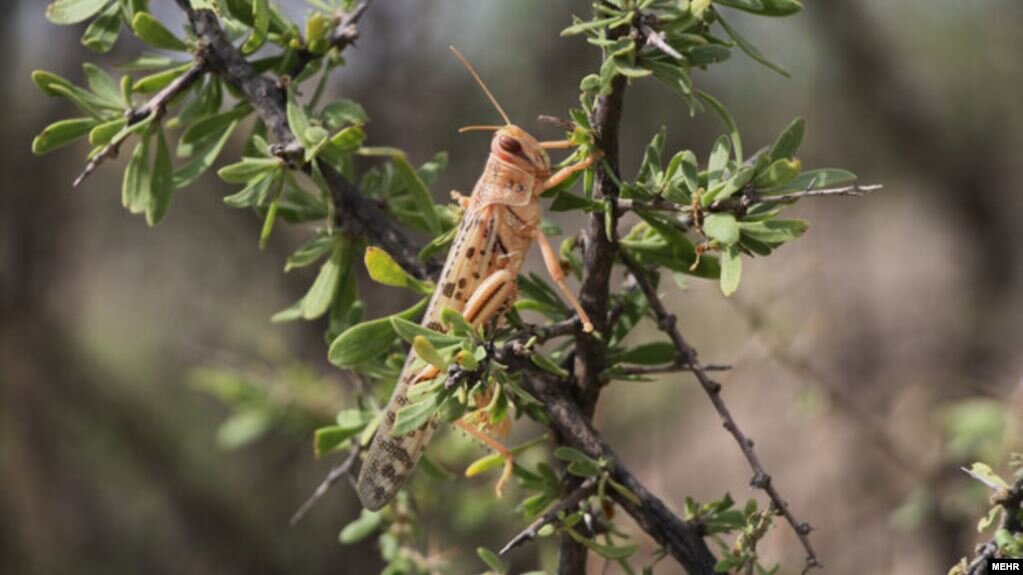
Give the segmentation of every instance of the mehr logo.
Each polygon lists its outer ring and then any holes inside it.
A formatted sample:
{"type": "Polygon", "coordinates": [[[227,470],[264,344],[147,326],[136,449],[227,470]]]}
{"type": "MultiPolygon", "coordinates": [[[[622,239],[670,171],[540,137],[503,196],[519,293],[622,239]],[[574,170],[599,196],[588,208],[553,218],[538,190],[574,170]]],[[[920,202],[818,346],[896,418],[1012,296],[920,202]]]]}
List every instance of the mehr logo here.
{"type": "Polygon", "coordinates": [[[1008,573],[1023,573],[1023,559],[992,559],[989,568],[989,572],[1008,573]]]}

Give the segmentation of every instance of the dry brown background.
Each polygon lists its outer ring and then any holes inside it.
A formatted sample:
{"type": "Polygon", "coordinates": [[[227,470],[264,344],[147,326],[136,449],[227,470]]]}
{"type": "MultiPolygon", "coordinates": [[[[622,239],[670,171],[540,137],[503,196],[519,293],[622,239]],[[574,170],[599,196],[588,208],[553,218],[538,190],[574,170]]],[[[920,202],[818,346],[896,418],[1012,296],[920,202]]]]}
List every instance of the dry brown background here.
{"type": "MultiPolygon", "coordinates": [[[[663,284],[688,334],[706,361],[733,363],[737,368],[723,377],[727,398],[797,513],[817,527],[814,538],[828,573],[942,573],[975,542],[976,501],[961,496],[968,481],[943,449],[942,406],[969,397],[997,398],[1023,412],[1023,264],[1019,163],[1023,132],[1018,93],[1023,83],[1023,4],[1009,0],[809,1],[803,14],[784,20],[733,19],[762,49],[791,70],[791,80],[776,75],[740,55],[695,79],[732,109],[749,150],[767,144],[797,114],[807,117],[804,166],[845,166],[886,190],[869,198],[806,201],[795,210],[813,223],[808,235],[768,259],[748,262],[740,292],[726,301],[713,284],[693,279],[687,291],[663,284]],[[916,526],[900,526],[892,515],[915,491],[936,496],[916,526]]],[[[72,113],[67,103],[42,97],[28,79],[31,69],[46,68],[78,80],[81,60],[94,57],[77,43],[81,30],[48,25],[42,0],[11,0],[0,26],[4,70],[0,205],[0,571],[7,573],[364,573],[380,568],[372,544],[340,547],[336,531],[358,513],[354,495],[342,484],[296,529],[286,520],[331,464],[312,458],[309,421],[281,427],[247,448],[225,452],[213,441],[227,409],[187,383],[198,365],[306,362],[326,378],[321,406],[327,418],[344,377],[327,365],[320,324],[269,325],[268,317],[297,298],[312,279],[308,273],[281,274],[284,256],[302,241],[307,229],[278,233],[264,252],[257,250],[258,220],[219,201],[231,188],[211,175],[176,195],[168,218],[154,231],[119,207],[120,164],[106,166],[75,194],[69,188],[86,152],[80,145],[38,159],[29,153],[31,136],[48,123],[72,113]]],[[[329,91],[362,101],[371,116],[370,143],[402,147],[419,163],[441,149],[451,152],[451,166],[433,192],[441,200],[449,189],[469,190],[485,158],[483,137],[456,135],[458,125],[491,121],[495,115],[445,48],[454,43],[474,61],[512,116],[530,130],[538,113],[563,114],[575,101],[578,78],[598,65],[598,53],[580,40],[558,38],[571,15],[588,13],[586,1],[378,1],[364,20],[362,39],[329,91]]],[[[686,494],[706,501],[728,490],[740,500],[750,496],[746,465],[691,378],[677,374],[655,383],[615,385],[603,400],[597,422],[640,477],[677,510],[686,494]]],[[[711,114],[690,118],[683,103],[655,82],[639,82],[626,95],[623,169],[630,174],[648,137],[663,124],[672,145],[706,153],[721,127],[711,114]]],[[[470,559],[477,544],[497,548],[523,524],[506,506],[481,504],[471,513],[430,512],[431,540],[470,559]]],[[[792,572],[803,560],[794,536],[780,528],[763,545],[764,555],[792,572]]],[[[380,314],[405,303],[407,294],[376,289],[369,308],[380,314]]],[[[123,36],[113,53],[98,60],[107,68],[132,58],[141,46],[123,36]]],[[[534,547],[514,553],[514,570],[537,568],[541,562],[534,547]]],[[[172,3],[153,1],[156,13],[177,19],[172,3]]],[[[286,1],[288,12],[301,17],[304,7],[286,1]]],[[[1019,448],[1020,423],[1008,431],[1019,448]]]]}

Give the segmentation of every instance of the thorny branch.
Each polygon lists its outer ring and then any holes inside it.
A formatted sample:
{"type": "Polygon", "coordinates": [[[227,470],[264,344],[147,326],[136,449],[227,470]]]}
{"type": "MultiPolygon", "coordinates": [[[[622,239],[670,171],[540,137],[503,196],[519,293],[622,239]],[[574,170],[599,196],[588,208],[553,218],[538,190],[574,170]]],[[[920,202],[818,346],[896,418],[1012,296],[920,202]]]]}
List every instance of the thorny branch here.
{"type": "MultiPolygon", "coordinates": [[[[724,212],[741,213],[756,204],[776,204],[789,202],[808,197],[841,196],[862,197],[881,189],[883,185],[852,185],[834,188],[807,190],[775,195],[763,195],[750,190],[739,196],[716,201],[705,209],[710,212],[724,212]]],[[[644,210],[667,211],[681,213],[689,213],[693,210],[691,205],[685,205],[669,201],[659,197],[657,198],[640,200],[630,199],[622,199],[617,202],[617,207],[619,214],[629,211],[644,210]]]]}
{"type": "Polygon", "coordinates": [[[358,461],[359,455],[361,451],[361,445],[357,441],[354,446],[350,451],[347,457],[340,463],[331,469],[324,479],[312,494],[295,513],[290,520],[290,526],[296,526],[337,481],[346,476],[352,481],[351,474],[355,465],[358,461]]]}
{"type": "Polygon", "coordinates": [[[565,497],[513,538],[499,551],[499,555],[503,555],[515,547],[522,545],[536,538],[540,529],[546,525],[551,524],[558,520],[558,515],[562,512],[571,509],[592,493],[597,484],[597,477],[590,477],[577,487],[574,492],[565,497]]]}
{"type": "MultiPolygon", "coordinates": [[[[1003,511],[1000,527],[1012,533],[1023,533],[1023,520],[1020,515],[1023,510],[1023,477],[1018,478],[1008,489],[1001,489],[996,485],[992,486],[989,482],[964,468],[966,472],[986,485],[997,490],[992,499],[993,503],[1002,507],[1003,511]]],[[[987,575],[991,559],[999,559],[999,548],[997,542],[993,539],[977,546],[974,557],[967,566],[966,575],[987,575]]]]}
{"type": "Polygon", "coordinates": [[[642,265],[626,252],[620,252],[620,257],[642,289],[657,320],[658,326],[669,337],[689,366],[720,416],[724,427],[733,435],[754,473],[750,486],[763,490],[768,496],[777,512],[783,515],[799,538],[807,554],[805,566],[807,570],[821,566],[809,538],[811,527],[808,523],[798,521],[774,486],[770,475],[766,472],[754,450],[754,442],[742,432],[721,396],[721,385],[709,377],[706,369],[698,360],[696,351],[687,343],[677,325],[676,318],[666,308],[642,265]]]}
{"type": "MultiPolygon", "coordinates": [[[[703,539],[701,527],[677,517],[630,473],[589,422],[602,382],[600,376],[606,366],[600,341],[576,329],[576,390],[568,391],[560,380],[538,370],[523,356],[504,352],[504,360],[530,375],[523,380],[525,388],[544,402],[560,442],[611,462],[610,472],[637,497],[637,501],[616,492],[611,495],[644,529],[691,573],[713,573],[715,559],[703,539]]],[[[287,123],[285,90],[275,81],[258,73],[230,42],[212,11],[192,9],[187,0],[176,0],[188,16],[193,33],[203,43],[207,66],[240,92],[273,134],[280,150],[291,150],[298,144],[287,123]]],[[[719,384],[710,380],[692,348],[688,346],[639,265],[628,254],[620,253],[654,308],[663,330],[673,339],[688,368],[694,372],[754,469],[754,485],[766,491],[773,503],[795,529],[808,553],[807,566],[817,566],[816,556],[807,537],[809,526],[796,521],[759,463],[750,441],[739,429],[719,396],[719,384]]],[[[394,225],[383,209],[332,168],[320,166],[334,199],[340,220],[353,225],[386,250],[406,269],[422,278],[434,271],[436,264],[420,264],[413,243],[394,225]]],[[[579,298],[601,331],[607,324],[611,273],[618,250],[614,237],[608,237],[607,230],[615,231],[614,218],[608,226],[601,215],[592,215],[583,236],[585,275],[579,298]]],[[[616,77],[611,92],[600,97],[591,118],[598,146],[610,171],[618,173],[618,130],[626,79],[616,77]]],[[[334,482],[346,474],[359,456],[355,449],[342,464],[336,467],[294,518],[296,522],[334,482]]],[[[598,169],[595,183],[596,195],[610,204],[612,214],[617,216],[617,186],[612,176],[598,169]]],[[[347,18],[338,32],[339,47],[351,44],[358,35],[355,23],[365,10],[365,4],[347,18]]],[[[569,331],[565,325],[550,335],[564,335],[569,331]]],[[[578,562],[578,555],[567,560],[578,562]]]]}
{"type": "MultiPolygon", "coordinates": [[[[196,55],[194,65],[153,96],[149,101],[139,107],[129,109],[125,113],[127,128],[151,117],[157,121],[164,113],[169,102],[190,88],[205,72],[206,66],[204,51],[200,50],[196,55]]],[[[88,161],[82,173],[73,181],[72,188],[75,189],[104,162],[117,157],[121,145],[127,137],[127,133],[124,137],[114,139],[88,161]]]]}
{"type": "MultiPolygon", "coordinates": [[[[220,25],[216,15],[210,10],[195,10],[187,6],[187,0],[178,0],[188,16],[193,33],[205,46],[209,67],[243,95],[266,125],[281,150],[295,150],[297,139],[291,131],[287,120],[285,91],[276,81],[259,73],[230,41],[220,25]]],[[[329,165],[321,164],[320,169],[331,192],[340,220],[354,227],[372,242],[382,247],[407,270],[420,278],[425,278],[439,267],[435,261],[421,263],[417,258],[418,253],[413,244],[389,217],[380,205],[360,192],[357,187],[329,165]]]]}
{"type": "Polygon", "coordinates": [[[583,412],[563,380],[536,367],[520,347],[506,346],[496,350],[496,360],[526,375],[521,382],[525,390],[543,403],[550,418],[550,425],[564,444],[577,449],[596,459],[602,458],[610,462],[609,469],[613,477],[636,496],[635,500],[614,490],[608,491],[611,496],[637,523],[649,535],[692,575],[709,575],[715,573],[713,568],[716,560],[704,541],[701,525],[683,520],[672,512],[633,475],[590,422],[590,416],[583,412]]]}

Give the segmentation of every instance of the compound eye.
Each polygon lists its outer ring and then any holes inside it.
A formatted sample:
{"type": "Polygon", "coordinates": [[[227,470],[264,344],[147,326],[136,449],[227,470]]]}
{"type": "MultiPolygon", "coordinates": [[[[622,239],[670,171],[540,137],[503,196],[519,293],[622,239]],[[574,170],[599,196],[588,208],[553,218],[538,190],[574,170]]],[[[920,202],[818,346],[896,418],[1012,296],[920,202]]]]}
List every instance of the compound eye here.
{"type": "Polygon", "coordinates": [[[517,155],[521,154],[522,150],[520,142],[516,139],[505,136],[500,136],[498,143],[499,147],[504,151],[511,154],[517,155]]]}

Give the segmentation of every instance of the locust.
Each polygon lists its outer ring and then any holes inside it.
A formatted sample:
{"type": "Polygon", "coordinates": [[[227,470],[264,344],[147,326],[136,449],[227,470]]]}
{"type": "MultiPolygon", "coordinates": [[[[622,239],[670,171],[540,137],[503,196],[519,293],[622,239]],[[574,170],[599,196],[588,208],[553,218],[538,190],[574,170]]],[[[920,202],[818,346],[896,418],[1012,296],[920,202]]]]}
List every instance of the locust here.
{"type": "MultiPolygon", "coordinates": [[[[504,120],[504,125],[463,127],[460,131],[494,130],[484,170],[468,199],[453,191],[463,210],[463,216],[450,248],[435,291],[422,318],[422,325],[438,332],[446,331],[440,315],[446,306],[457,311],[475,328],[496,326],[518,295],[517,275],[533,242],[539,245],[547,271],[577,314],[585,332],[592,332],[593,326],[571,289],[567,286],[558,256],[541,229],[540,195],[575,174],[590,167],[599,155],[595,153],[552,174],[548,149],[568,149],[574,146],[569,140],[540,141],[513,123],[467,59],[455,47],[450,47],[504,120]]],[[[410,403],[408,392],[413,387],[442,376],[438,368],[418,362],[416,352],[411,349],[365,458],[357,483],[357,493],[364,507],[370,510],[379,510],[394,497],[410,476],[440,420],[435,417],[420,427],[400,436],[392,433],[399,410],[410,403]]],[[[506,468],[497,487],[510,475],[512,455],[501,443],[465,420],[467,416],[456,422],[458,426],[504,456],[506,468]]]]}

